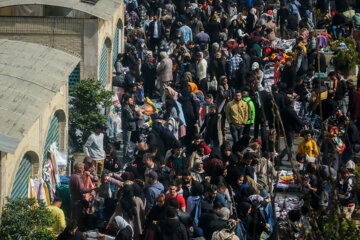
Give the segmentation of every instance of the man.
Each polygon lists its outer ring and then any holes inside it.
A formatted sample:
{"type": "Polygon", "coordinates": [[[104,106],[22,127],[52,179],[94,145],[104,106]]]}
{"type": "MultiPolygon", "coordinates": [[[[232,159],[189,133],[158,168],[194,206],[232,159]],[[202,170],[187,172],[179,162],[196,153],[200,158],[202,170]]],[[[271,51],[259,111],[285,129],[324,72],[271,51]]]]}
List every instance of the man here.
{"type": "Polygon", "coordinates": [[[166,194],[166,199],[175,199],[177,200],[179,205],[179,209],[184,212],[186,211],[186,205],[184,197],[182,195],[178,194],[177,189],[177,185],[175,181],[171,181],[169,184],[168,191],[169,189],[169,193],[166,194]]]}
{"type": "Polygon", "coordinates": [[[53,201],[52,205],[48,206],[47,208],[51,213],[55,222],[51,227],[50,230],[55,234],[53,235],[58,236],[64,230],[66,226],[64,213],[62,209],[61,208],[62,203],[62,199],[58,197],[55,197],[53,201]]]}
{"type": "Polygon", "coordinates": [[[232,52],[233,56],[230,58],[229,63],[229,78],[235,77],[235,73],[239,68],[240,63],[243,61],[243,60],[240,55],[240,48],[235,48],[232,52]]]}
{"type": "Polygon", "coordinates": [[[278,27],[280,22],[280,35],[282,39],[287,38],[288,36],[286,28],[287,22],[287,20],[289,16],[289,11],[286,7],[284,3],[281,3],[280,8],[277,13],[277,23],[278,27]]]}
{"type": "MultiPolygon", "coordinates": [[[[295,131],[300,128],[304,125],[299,118],[297,114],[294,109],[294,103],[296,103],[288,98],[286,98],[285,101],[285,107],[281,115],[285,131],[286,139],[289,150],[289,154],[291,158],[292,154],[292,148],[295,135],[295,131]]],[[[283,157],[287,154],[287,148],[284,148],[279,157],[280,162],[283,157]]]]}
{"type": "MultiPolygon", "coordinates": [[[[149,173],[153,171],[157,171],[157,166],[155,165],[153,157],[151,153],[145,153],[143,157],[143,163],[145,167],[145,176],[149,174],[149,173]]],[[[148,180],[146,178],[144,179],[148,180]]],[[[147,182],[149,181],[145,181],[147,182]]]]}
{"type": "Polygon", "coordinates": [[[248,111],[248,106],[246,102],[242,100],[242,95],[240,91],[236,91],[235,95],[235,99],[228,103],[225,110],[226,118],[229,123],[230,127],[230,131],[233,139],[233,142],[236,143],[240,140],[245,125],[249,119],[248,111]]]}
{"type": "Polygon", "coordinates": [[[151,51],[155,51],[157,47],[158,50],[159,49],[162,38],[163,40],[164,34],[164,30],[163,26],[159,20],[157,15],[154,15],[153,17],[153,21],[149,24],[146,35],[149,41],[149,47],[151,51]]]}
{"type": "Polygon", "coordinates": [[[193,16],[193,17],[190,23],[193,35],[196,36],[201,32],[202,32],[204,28],[203,25],[202,21],[199,21],[199,20],[197,16],[193,16]]]}
{"type": "Polygon", "coordinates": [[[201,201],[201,212],[208,212],[212,210],[214,206],[214,202],[216,198],[217,192],[218,190],[216,185],[209,185],[205,190],[205,196],[201,201]]]}
{"type": "Polygon", "coordinates": [[[342,170],[341,168],[341,177],[343,181],[343,183],[340,188],[340,199],[342,207],[342,212],[346,219],[351,219],[351,216],[355,208],[356,192],[355,193],[356,187],[355,189],[356,181],[355,176],[351,174],[350,173],[347,168],[343,168],[342,170]]]}
{"type": "Polygon", "coordinates": [[[168,85],[173,79],[172,68],[173,64],[171,59],[168,56],[166,52],[160,52],[161,61],[160,62],[157,67],[158,82],[159,80],[160,82],[160,91],[161,97],[163,94],[165,89],[168,85]]]}
{"type": "Polygon", "coordinates": [[[295,65],[294,67],[292,58],[288,57],[290,58],[286,58],[285,62],[285,66],[282,71],[281,76],[281,82],[285,83],[288,90],[292,90],[295,86],[296,76],[295,65]]]}
{"type": "Polygon", "coordinates": [[[172,170],[168,167],[165,164],[165,159],[162,157],[161,157],[157,159],[156,164],[157,169],[158,177],[159,182],[163,184],[164,188],[168,189],[170,179],[172,179],[173,175],[174,175],[172,170]]]}
{"type": "Polygon", "coordinates": [[[188,197],[191,196],[191,190],[195,184],[196,185],[198,186],[201,185],[198,181],[194,180],[192,176],[190,171],[186,170],[184,172],[183,170],[182,177],[183,183],[182,187],[183,191],[183,194],[182,194],[185,200],[187,200],[188,197]]]}
{"type": "Polygon", "coordinates": [[[205,32],[204,28],[202,27],[201,26],[199,33],[196,34],[195,37],[194,41],[195,43],[200,45],[203,44],[207,44],[205,45],[209,44],[210,40],[210,36],[206,33],[205,32]]]}
{"type": "Polygon", "coordinates": [[[182,27],[180,28],[181,34],[182,37],[185,43],[185,44],[189,42],[187,41],[191,41],[193,40],[193,36],[191,28],[184,23],[182,27]]]}
{"type": "Polygon", "coordinates": [[[146,211],[149,212],[152,207],[156,204],[156,199],[160,193],[162,193],[164,190],[164,186],[159,182],[158,181],[158,174],[154,171],[152,171],[145,176],[148,178],[149,186],[146,190],[146,195],[145,193],[146,201],[146,211]]]}
{"type": "Polygon", "coordinates": [[[220,211],[224,206],[219,201],[215,201],[213,207],[210,211],[204,212],[203,211],[199,219],[199,227],[203,228],[205,240],[206,239],[211,239],[214,231],[213,226],[214,228],[214,224],[213,223],[220,219],[219,215],[220,211]]]}
{"type": "Polygon", "coordinates": [[[188,164],[188,159],[183,151],[183,146],[181,142],[182,141],[177,140],[175,141],[174,141],[170,155],[167,159],[166,161],[166,165],[173,170],[174,174],[177,175],[181,174],[183,170],[187,169],[189,162],[188,164]]]}
{"type": "Polygon", "coordinates": [[[84,172],[84,164],[79,162],[74,165],[74,171],[75,173],[71,175],[69,183],[69,189],[72,206],[71,205],[72,211],[72,219],[76,220],[80,227],[82,227],[83,220],[82,211],[83,207],[82,206],[82,201],[84,198],[84,194],[86,193],[90,193],[91,191],[97,189],[95,188],[93,189],[84,187],[84,183],[82,177],[82,176],[84,172]]]}
{"type": "Polygon", "coordinates": [[[206,82],[207,72],[207,61],[203,58],[203,54],[202,52],[198,52],[197,54],[196,52],[196,71],[198,82],[200,85],[200,86],[204,85],[202,84],[205,80],[206,82]]]}
{"type": "Polygon", "coordinates": [[[295,70],[298,78],[304,78],[308,71],[308,61],[307,57],[303,51],[301,46],[296,46],[295,49],[295,53],[297,56],[295,64],[295,70]]]}
{"type": "MultiPolygon", "coordinates": [[[[106,156],[103,146],[104,146],[104,137],[103,130],[107,128],[103,125],[104,124],[99,123],[98,122],[95,129],[95,133],[92,133],[87,140],[87,141],[84,146],[84,152],[86,156],[87,157],[91,157],[95,162],[95,168],[98,176],[101,178],[103,172],[104,164],[104,160],[106,156]]],[[[100,186],[100,178],[95,185],[100,186]]]]}

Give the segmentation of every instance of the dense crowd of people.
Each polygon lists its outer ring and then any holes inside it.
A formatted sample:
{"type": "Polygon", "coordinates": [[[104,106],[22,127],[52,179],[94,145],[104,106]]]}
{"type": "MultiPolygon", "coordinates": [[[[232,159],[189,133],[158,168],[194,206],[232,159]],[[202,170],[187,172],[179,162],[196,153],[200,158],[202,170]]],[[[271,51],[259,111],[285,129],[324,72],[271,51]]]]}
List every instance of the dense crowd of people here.
{"type": "MultiPolygon", "coordinates": [[[[309,196],[309,204],[289,213],[289,220],[302,222],[291,229],[304,239],[310,211],[321,228],[321,221],[333,206],[331,195],[339,193],[342,215],[350,219],[355,208],[357,179],[354,174],[356,154],[360,150],[359,139],[360,95],[356,81],[349,81],[342,71],[330,71],[320,44],[321,36],[315,29],[325,29],[332,40],[351,37],[357,45],[360,26],[359,1],[329,1],[325,0],[311,1],[284,0],[274,1],[190,0],[125,0],[126,8],[124,29],[126,38],[125,52],[117,56],[114,86],[118,86],[121,105],[122,135],[122,156],[104,136],[105,127],[100,124],[84,146],[86,157],[83,163],[76,163],[69,183],[71,200],[71,219],[65,229],[64,221],[53,229],[60,239],[82,239],[81,231],[98,228],[115,235],[117,239],[171,240],[200,239],[269,239],[274,231],[274,211],[271,198],[285,159],[292,162],[293,182],[299,185],[299,196],[309,196]],[[274,58],[279,51],[278,43],[294,38],[293,44],[287,49],[284,59],[274,58]],[[153,109],[151,114],[144,114],[144,106],[153,102],[163,104],[160,110],[153,109]],[[355,9],[357,13],[349,19],[344,12],[350,8],[355,9]],[[268,66],[276,67],[270,78],[266,77],[268,66]],[[303,138],[295,147],[295,140],[300,134],[303,138]],[[279,141],[284,136],[284,145],[279,141]]],[[[56,198],[55,206],[60,206],[61,199],[56,198]]]]}

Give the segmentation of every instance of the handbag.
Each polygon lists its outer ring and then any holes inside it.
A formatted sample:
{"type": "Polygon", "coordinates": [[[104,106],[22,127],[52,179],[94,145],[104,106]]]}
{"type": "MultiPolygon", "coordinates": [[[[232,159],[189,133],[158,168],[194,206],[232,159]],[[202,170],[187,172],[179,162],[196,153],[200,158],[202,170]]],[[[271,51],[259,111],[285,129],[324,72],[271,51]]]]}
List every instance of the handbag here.
{"type": "Polygon", "coordinates": [[[186,134],[186,129],[185,125],[181,125],[179,129],[180,133],[179,134],[179,138],[181,138],[185,136],[186,134]]]}
{"type": "Polygon", "coordinates": [[[119,74],[121,75],[115,75],[117,76],[113,77],[113,83],[112,81],[113,86],[119,87],[123,87],[125,83],[125,78],[123,74],[119,74]]]}
{"type": "Polygon", "coordinates": [[[207,85],[208,91],[217,91],[218,85],[218,83],[216,79],[213,79],[209,81],[208,80],[207,85]]]}

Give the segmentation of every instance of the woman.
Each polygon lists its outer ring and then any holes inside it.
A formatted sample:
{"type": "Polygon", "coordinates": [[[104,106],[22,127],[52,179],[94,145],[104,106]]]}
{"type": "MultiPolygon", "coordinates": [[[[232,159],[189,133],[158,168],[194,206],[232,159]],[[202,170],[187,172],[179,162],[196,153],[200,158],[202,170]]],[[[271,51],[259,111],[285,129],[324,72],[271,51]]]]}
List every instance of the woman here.
{"type": "Polygon", "coordinates": [[[156,226],[157,222],[161,221],[166,219],[166,214],[165,209],[166,211],[165,200],[165,195],[166,194],[160,193],[156,199],[156,205],[152,207],[146,219],[145,226],[146,230],[145,231],[145,235],[144,240],[155,240],[154,235],[156,230],[156,226]]]}
{"type": "Polygon", "coordinates": [[[197,147],[197,150],[193,152],[191,156],[190,155],[189,165],[189,169],[193,168],[194,166],[195,161],[199,160],[201,161],[205,159],[211,152],[211,149],[207,146],[205,142],[201,142],[197,147]]]}
{"type": "Polygon", "coordinates": [[[116,216],[115,219],[116,224],[119,230],[118,231],[115,240],[133,240],[134,235],[134,231],[130,224],[123,218],[120,216],[116,216]]]}
{"type": "Polygon", "coordinates": [[[251,8],[251,10],[250,10],[248,15],[246,19],[246,32],[249,34],[253,32],[255,28],[255,26],[257,22],[258,18],[256,14],[256,10],[255,8],[251,8]]]}
{"type": "Polygon", "coordinates": [[[196,133],[196,125],[199,118],[199,104],[196,102],[195,97],[191,92],[190,86],[186,82],[182,82],[182,86],[181,95],[180,94],[178,100],[182,105],[182,107],[186,123],[186,132],[185,141],[184,141],[186,145],[190,144],[194,138],[196,133]]]}
{"type": "Polygon", "coordinates": [[[216,52],[213,58],[211,59],[209,69],[210,78],[213,80],[219,80],[221,76],[226,75],[226,58],[222,57],[221,51],[217,51],[219,52],[216,52]]]}
{"type": "Polygon", "coordinates": [[[207,144],[213,147],[219,147],[222,143],[223,137],[221,124],[222,122],[222,116],[219,114],[217,114],[217,109],[215,104],[210,105],[210,111],[205,118],[205,120],[200,130],[200,133],[204,132],[204,139],[206,143],[207,144]]]}
{"type": "Polygon", "coordinates": [[[201,108],[204,102],[205,102],[204,97],[205,99],[203,92],[200,90],[198,90],[198,86],[194,83],[190,82],[188,83],[191,89],[191,91],[196,97],[199,102],[200,106],[201,108]]]}
{"type": "Polygon", "coordinates": [[[178,107],[175,101],[171,99],[167,99],[165,103],[165,111],[163,119],[164,119],[163,125],[173,134],[177,141],[179,138],[178,133],[180,122],[179,116],[180,112],[178,107]]]}
{"type": "Polygon", "coordinates": [[[121,116],[122,120],[123,140],[123,156],[126,160],[128,153],[128,151],[132,134],[136,131],[136,122],[139,120],[143,119],[143,116],[142,116],[134,110],[134,102],[133,98],[129,95],[128,96],[127,94],[123,96],[124,105],[122,109],[122,113],[121,116]]]}
{"type": "Polygon", "coordinates": [[[143,227],[145,219],[145,205],[141,198],[135,196],[134,193],[134,188],[132,184],[125,184],[125,185],[122,192],[122,197],[121,197],[119,202],[118,203],[118,208],[117,210],[119,214],[117,215],[121,215],[132,227],[134,231],[134,239],[139,239],[140,235],[143,231],[143,227]]]}
{"type": "Polygon", "coordinates": [[[221,129],[223,130],[225,127],[225,118],[226,120],[225,111],[225,107],[230,100],[232,99],[233,93],[228,83],[228,80],[226,76],[221,76],[220,79],[218,91],[216,100],[218,113],[222,115],[221,129]]]}
{"type": "Polygon", "coordinates": [[[215,42],[220,42],[220,38],[221,26],[219,22],[217,20],[216,16],[212,16],[210,20],[207,25],[207,33],[209,34],[211,42],[211,44],[215,42]]]}
{"type": "Polygon", "coordinates": [[[201,183],[202,182],[205,180],[206,174],[203,168],[203,161],[198,159],[194,162],[194,166],[190,171],[193,178],[195,180],[201,183]]]}
{"type": "Polygon", "coordinates": [[[235,19],[231,21],[231,24],[228,28],[228,36],[232,36],[234,39],[238,40],[239,38],[238,30],[239,28],[238,21],[239,20],[235,19]]]}

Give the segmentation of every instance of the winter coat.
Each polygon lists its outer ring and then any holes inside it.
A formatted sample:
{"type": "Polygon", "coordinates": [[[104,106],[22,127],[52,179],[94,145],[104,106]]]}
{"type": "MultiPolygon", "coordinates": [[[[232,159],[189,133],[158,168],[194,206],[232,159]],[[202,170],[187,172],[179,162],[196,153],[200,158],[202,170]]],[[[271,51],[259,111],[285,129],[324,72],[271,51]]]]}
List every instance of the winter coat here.
{"type": "Polygon", "coordinates": [[[225,114],[226,112],[226,119],[228,120],[229,124],[232,124],[237,125],[237,126],[246,124],[249,119],[248,112],[248,106],[246,102],[242,100],[239,101],[233,100],[226,105],[225,114]]]}
{"type": "Polygon", "coordinates": [[[159,229],[155,236],[155,239],[164,240],[188,240],[187,232],[185,226],[177,219],[166,219],[168,220],[163,220],[158,223],[159,229]]]}
{"type": "Polygon", "coordinates": [[[252,102],[250,97],[247,97],[243,98],[243,102],[244,100],[248,105],[249,108],[250,106],[250,110],[251,116],[250,114],[249,119],[246,124],[253,124],[255,121],[255,106],[253,102],[252,102]]]}
{"type": "Polygon", "coordinates": [[[200,130],[200,133],[204,131],[205,128],[204,137],[204,139],[207,144],[208,144],[212,141],[210,140],[216,140],[216,138],[219,142],[219,145],[222,145],[223,141],[223,135],[221,127],[221,118],[222,118],[221,114],[207,114],[207,115],[203,124],[200,130]]]}

